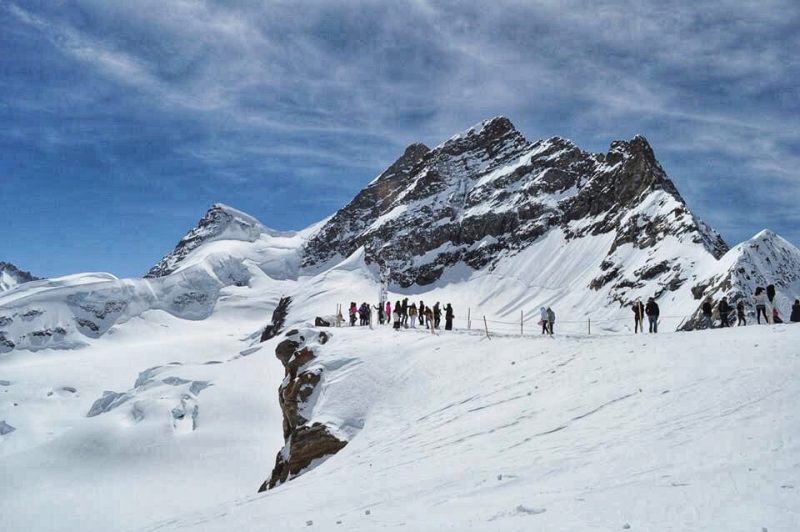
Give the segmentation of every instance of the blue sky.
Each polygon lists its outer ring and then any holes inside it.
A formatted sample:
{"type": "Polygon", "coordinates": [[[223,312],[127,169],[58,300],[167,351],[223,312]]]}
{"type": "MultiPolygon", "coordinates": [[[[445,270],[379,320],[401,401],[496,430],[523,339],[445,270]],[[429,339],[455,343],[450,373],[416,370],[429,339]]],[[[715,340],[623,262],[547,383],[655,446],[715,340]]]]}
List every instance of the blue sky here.
{"type": "Polygon", "coordinates": [[[247,211],[275,229],[300,229],[336,211],[416,140],[432,146],[487,117],[507,115],[529,139],[561,135],[592,151],[606,151],[611,141],[644,134],[692,210],[735,244],[767,226],[795,243],[800,242],[800,31],[800,5],[796,0],[716,1],[702,7],[672,1],[393,2],[140,0],[0,1],[0,258],[45,277],[83,271],[109,271],[120,276],[139,276],[169,250],[215,201],[247,211]]]}

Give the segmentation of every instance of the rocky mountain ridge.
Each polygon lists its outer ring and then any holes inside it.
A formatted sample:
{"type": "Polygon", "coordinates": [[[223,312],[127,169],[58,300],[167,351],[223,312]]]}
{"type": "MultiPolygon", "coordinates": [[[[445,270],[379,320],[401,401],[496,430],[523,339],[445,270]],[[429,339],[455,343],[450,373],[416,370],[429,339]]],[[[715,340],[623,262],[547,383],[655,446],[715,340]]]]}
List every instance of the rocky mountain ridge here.
{"type": "Polygon", "coordinates": [[[399,159],[340,210],[309,239],[303,251],[302,263],[307,269],[335,262],[363,247],[367,263],[376,263],[389,272],[392,281],[401,287],[424,286],[440,280],[447,270],[462,262],[475,270],[493,269],[555,230],[563,232],[566,248],[585,237],[609,236],[611,243],[604,256],[596,257],[597,275],[585,285],[596,291],[608,285],[612,299],[624,303],[626,290],[654,280],[662,290],[675,291],[690,277],[678,255],[658,257],[657,249],[667,237],[676,238],[696,254],[718,259],[729,249],[718,233],[694,216],[660,164],[646,139],[639,135],[628,141],[613,141],[607,153],[594,154],[583,151],[570,141],[558,137],[530,142],[506,118],[498,116],[451,138],[432,150],[421,144],[410,145],[399,159]],[[627,246],[653,256],[653,260],[629,272],[623,272],[627,246]]]}
{"type": "Polygon", "coordinates": [[[27,271],[23,271],[13,264],[11,263],[0,261],[0,292],[5,291],[27,282],[38,280],[40,279],[27,271]]]}

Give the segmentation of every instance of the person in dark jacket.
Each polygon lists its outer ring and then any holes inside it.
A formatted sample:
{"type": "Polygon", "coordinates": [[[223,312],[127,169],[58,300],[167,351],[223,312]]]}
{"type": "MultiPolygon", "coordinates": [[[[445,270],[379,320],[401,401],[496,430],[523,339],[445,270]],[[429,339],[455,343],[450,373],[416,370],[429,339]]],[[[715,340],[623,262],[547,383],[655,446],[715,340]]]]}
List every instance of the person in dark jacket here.
{"type": "Polygon", "coordinates": [[[425,308],[425,317],[426,323],[425,327],[429,329],[433,330],[434,317],[433,314],[432,308],[429,306],[425,308]]]}
{"type": "Polygon", "coordinates": [[[433,309],[433,313],[434,323],[433,325],[435,329],[439,329],[440,327],[441,315],[441,311],[439,302],[437,301],[434,306],[433,309]]]}
{"type": "Polygon", "coordinates": [[[552,309],[551,307],[547,307],[546,312],[547,312],[548,322],[548,331],[550,335],[554,335],[554,323],[556,319],[556,317],[555,313],[552,309]]]}
{"type": "Polygon", "coordinates": [[[402,326],[406,328],[408,327],[408,298],[404,298],[402,302],[401,311],[401,316],[402,326]]]}
{"type": "Polygon", "coordinates": [[[650,297],[645,307],[645,312],[647,316],[649,324],[649,333],[657,333],[658,321],[660,310],[654,298],[650,297]]]}
{"type": "Polygon", "coordinates": [[[737,326],[746,326],[745,309],[744,302],[741,298],[736,305],[737,319],[737,326]]]}
{"type": "Polygon", "coordinates": [[[450,303],[448,303],[445,308],[445,330],[452,330],[454,315],[452,307],[450,303]]]}
{"type": "Polygon", "coordinates": [[[702,307],[702,311],[703,321],[705,328],[712,329],[714,328],[713,312],[712,301],[710,297],[703,302],[702,307]]]}
{"type": "Polygon", "coordinates": [[[726,297],[723,297],[718,305],[718,309],[721,323],[721,327],[729,327],[728,318],[731,309],[726,297]]]}
{"type": "Polygon", "coordinates": [[[644,306],[638,297],[633,304],[632,310],[634,314],[635,320],[635,333],[638,333],[640,329],[643,333],[643,323],[645,312],[644,306]]]}
{"type": "Polygon", "coordinates": [[[790,322],[796,323],[800,322],[800,300],[796,299],[791,309],[790,322]]]}
{"type": "Polygon", "coordinates": [[[421,299],[418,307],[419,321],[420,326],[425,326],[425,318],[426,314],[425,312],[426,308],[423,301],[421,299]]]}

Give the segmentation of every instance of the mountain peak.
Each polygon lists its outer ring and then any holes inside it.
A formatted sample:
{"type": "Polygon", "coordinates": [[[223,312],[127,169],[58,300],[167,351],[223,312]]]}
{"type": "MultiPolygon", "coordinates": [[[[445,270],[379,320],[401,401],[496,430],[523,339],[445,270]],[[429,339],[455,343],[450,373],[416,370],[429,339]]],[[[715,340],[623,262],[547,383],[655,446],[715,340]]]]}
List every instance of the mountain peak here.
{"type": "Polygon", "coordinates": [[[36,280],[40,279],[32,275],[30,272],[21,270],[13,264],[11,263],[0,261],[0,292],[10,289],[20,284],[36,280]]]}
{"type": "Polygon", "coordinates": [[[436,148],[439,151],[451,154],[456,154],[482,147],[486,147],[511,142],[517,144],[527,144],[527,139],[517,130],[509,119],[503,116],[498,116],[483,121],[455,135],[436,148]]]}
{"type": "Polygon", "coordinates": [[[248,241],[252,242],[258,239],[261,234],[265,233],[274,234],[270,230],[263,226],[258,220],[242,211],[221,203],[214,203],[194,228],[187,233],[179,242],[173,251],[165,256],[146,273],[145,278],[161,277],[171,273],[177,269],[180,262],[194,250],[206,243],[222,239],[248,241]]]}

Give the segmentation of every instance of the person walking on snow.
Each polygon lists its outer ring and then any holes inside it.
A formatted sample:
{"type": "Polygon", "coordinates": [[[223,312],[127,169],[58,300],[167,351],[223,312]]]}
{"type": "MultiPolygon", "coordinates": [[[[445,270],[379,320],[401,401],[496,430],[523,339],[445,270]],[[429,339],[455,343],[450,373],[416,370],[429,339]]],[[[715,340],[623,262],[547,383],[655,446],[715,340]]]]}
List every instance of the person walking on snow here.
{"type": "Polygon", "coordinates": [[[452,307],[450,303],[448,303],[445,308],[445,330],[451,331],[452,327],[454,316],[452,307]]]}
{"type": "Polygon", "coordinates": [[[556,317],[555,313],[549,306],[546,311],[547,313],[547,320],[548,324],[549,334],[552,335],[554,334],[554,324],[556,317]]]}
{"type": "Polygon", "coordinates": [[[431,307],[426,307],[425,310],[425,318],[426,328],[433,330],[434,319],[433,314],[431,307]]]}
{"type": "Polygon", "coordinates": [[[705,328],[712,329],[714,328],[713,312],[712,307],[712,300],[708,296],[702,305],[702,311],[703,321],[705,328]]]}
{"type": "Polygon", "coordinates": [[[644,306],[639,298],[637,298],[634,303],[632,309],[635,319],[635,333],[638,333],[640,329],[643,333],[643,323],[645,312],[644,306]]]}
{"type": "Polygon", "coordinates": [[[657,333],[658,324],[658,320],[660,312],[659,308],[653,297],[650,297],[646,306],[645,307],[645,312],[648,318],[649,324],[649,333],[657,333]]]}
{"type": "Polygon", "coordinates": [[[754,298],[756,306],[757,322],[759,324],[761,324],[761,315],[763,314],[766,324],[770,323],[766,311],[767,297],[764,291],[764,287],[757,287],[755,291],[754,298]]]}
{"type": "Polygon", "coordinates": [[[547,334],[549,329],[548,326],[548,318],[547,309],[544,307],[540,307],[540,323],[542,327],[542,334],[547,334]]]}
{"type": "Polygon", "coordinates": [[[350,309],[349,307],[350,327],[355,326],[357,310],[357,307],[355,302],[351,302],[350,309]]]}
{"type": "Polygon", "coordinates": [[[737,320],[737,326],[746,326],[745,309],[744,303],[743,299],[739,299],[736,306],[737,320]]]}
{"type": "Polygon", "coordinates": [[[796,323],[800,321],[800,300],[796,299],[791,309],[790,322],[796,323]]]}
{"type": "Polygon", "coordinates": [[[386,323],[389,324],[391,323],[392,311],[391,305],[390,301],[387,301],[385,307],[386,323]]]}
{"type": "Polygon", "coordinates": [[[718,309],[721,322],[721,327],[729,327],[728,317],[731,310],[729,303],[728,305],[727,297],[723,297],[718,305],[718,309]]]}
{"type": "Polygon", "coordinates": [[[440,328],[441,314],[440,304],[437,300],[433,308],[434,326],[435,330],[440,328]]]}
{"type": "Polygon", "coordinates": [[[400,306],[398,301],[394,308],[393,317],[394,322],[393,327],[396,330],[400,330],[402,317],[400,313],[400,306]]]}
{"type": "Polygon", "coordinates": [[[425,326],[425,320],[426,314],[425,312],[426,308],[423,301],[421,299],[419,305],[418,309],[419,321],[420,326],[425,326]]]}
{"type": "Polygon", "coordinates": [[[412,303],[408,311],[409,319],[411,328],[414,329],[416,328],[417,314],[417,308],[415,303],[412,303]]]}

